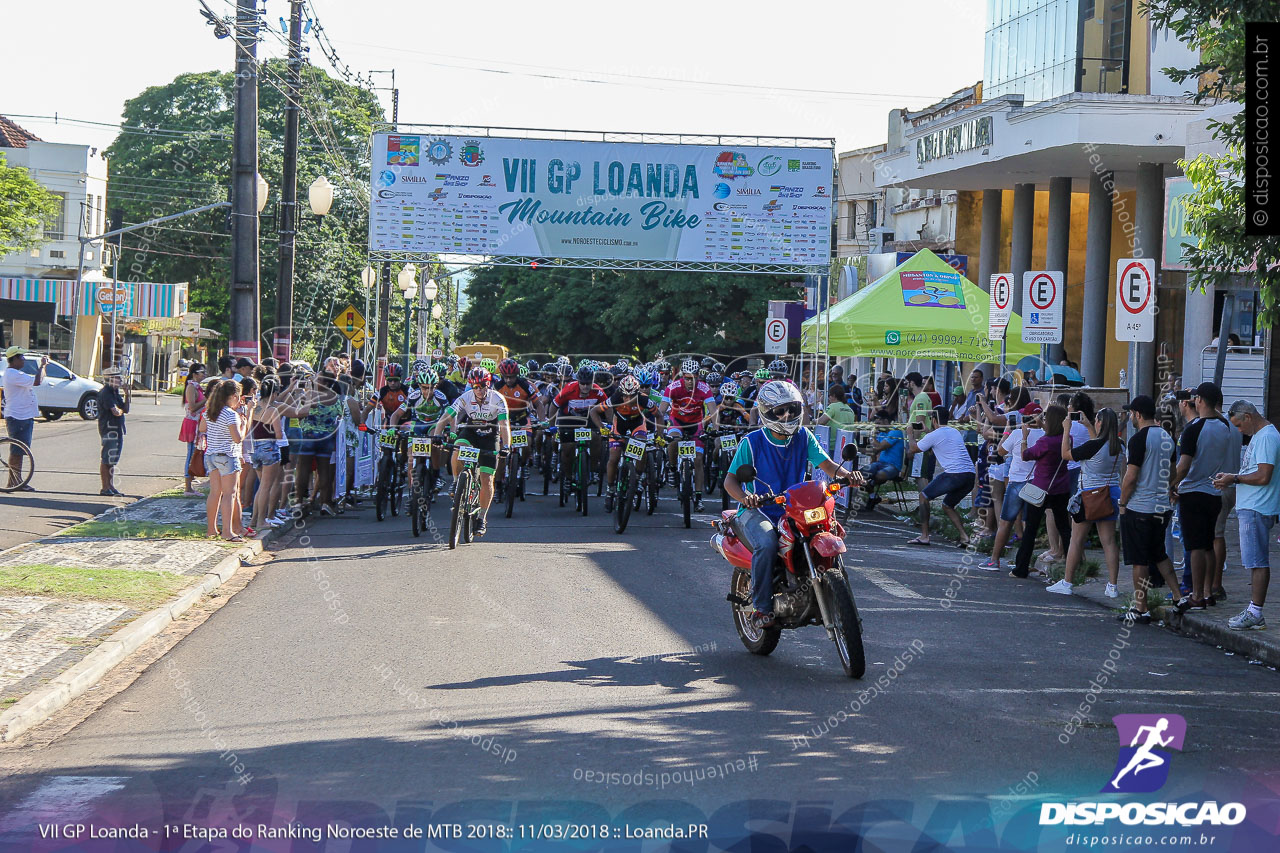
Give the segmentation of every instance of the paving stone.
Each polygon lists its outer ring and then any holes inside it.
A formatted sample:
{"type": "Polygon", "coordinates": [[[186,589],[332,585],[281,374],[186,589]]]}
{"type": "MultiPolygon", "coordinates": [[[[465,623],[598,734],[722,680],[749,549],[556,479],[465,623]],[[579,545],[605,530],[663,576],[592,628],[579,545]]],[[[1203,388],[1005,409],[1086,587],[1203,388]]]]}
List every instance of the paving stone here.
{"type": "Polygon", "coordinates": [[[106,635],[118,621],[135,613],[125,605],[112,603],[68,601],[38,596],[0,596],[0,696],[21,695],[33,688],[35,684],[21,684],[45,675],[53,677],[94,648],[98,644],[92,641],[106,635]],[[87,640],[78,644],[73,640],[87,640]]]}
{"type": "Polygon", "coordinates": [[[59,538],[31,543],[12,549],[0,556],[0,566],[48,564],[67,567],[104,568],[164,572],[187,575],[201,575],[210,570],[227,555],[229,549],[215,542],[195,540],[118,540],[59,538]]]}
{"type": "Polygon", "coordinates": [[[206,520],[206,505],[203,500],[174,498],[160,498],[126,506],[106,516],[106,521],[147,521],[163,523],[192,522],[203,524],[206,520]]]}

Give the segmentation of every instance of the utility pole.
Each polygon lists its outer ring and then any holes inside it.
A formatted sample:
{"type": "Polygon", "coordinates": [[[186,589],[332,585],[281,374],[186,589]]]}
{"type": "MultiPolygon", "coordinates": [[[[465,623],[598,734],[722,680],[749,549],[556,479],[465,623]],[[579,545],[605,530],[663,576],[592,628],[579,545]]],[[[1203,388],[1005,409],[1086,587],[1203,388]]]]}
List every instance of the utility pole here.
{"type": "Polygon", "coordinates": [[[279,224],[279,252],[273,345],[275,357],[282,361],[290,359],[293,315],[293,292],[297,202],[297,170],[302,52],[302,0],[291,0],[290,7],[289,42],[283,172],[279,224]]]}
{"type": "Polygon", "coordinates": [[[256,361],[259,357],[259,277],[258,254],[259,227],[257,190],[258,166],[258,73],[256,53],[259,23],[256,0],[237,0],[235,43],[237,47],[236,60],[233,144],[232,245],[232,286],[230,308],[230,354],[233,358],[246,357],[256,361]]]}
{"type": "MultiPolygon", "coordinates": [[[[382,383],[382,375],[386,365],[389,348],[389,320],[391,289],[391,262],[383,262],[381,272],[381,287],[378,303],[377,361],[376,370],[377,382],[382,383]]],[[[398,130],[398,110],[399,92],[395,82],[395,72],[393,68],[390,72],[392,81],[392,126],[398,130]]]]}

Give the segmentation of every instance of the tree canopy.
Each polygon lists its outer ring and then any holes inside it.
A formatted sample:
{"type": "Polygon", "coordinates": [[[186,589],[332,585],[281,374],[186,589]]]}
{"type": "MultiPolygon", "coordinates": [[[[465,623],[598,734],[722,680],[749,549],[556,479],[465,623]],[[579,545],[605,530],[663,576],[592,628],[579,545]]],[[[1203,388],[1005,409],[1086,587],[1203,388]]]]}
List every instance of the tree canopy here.
{"type": "Polygon", "coordinates": [[[57,197],[30,177],[25,168],[8,166],[4,154],[0,152],[0,256],[33,248],[44,242],[43,236],[45,224],[57,211],[57,197]]]}
{"type": "MultiPolygon", "coordinates": [[[[356,299],[367,254],[368,210],[368,139],[374,122],[383,120],[383,111],[372,93],[331,78],[320,69],[304,65],[301,105],[294,299],[295,341],[316,340],[307,327],[324,327],[341,302],[356,299]],[[307,207],[307,187],[322,173],[336,186],[331,214],[317,222],[307,207]]],[[[150,87],[124,104],[121,133],[110,146],[109,207],[122,211],[125,225],[230,198],[234,78],[231,72],[183,73],[167,84],[150,87]]],[[[231,238],[225,209],[176,220],[126,235],[120,265],[120,279],[191,283],[190,310],[202,312],[204,326],[226,332],[228,323],[231,238]]],[[[277,274],[275,218],[282,176],[285,115],[284,60],[273,59],[263,63],[259,92],[259,172],[270,186],[268,206],[264,209],[260,260],[262,329],[272,328],[277,274]]]]}
{"type": "Polygon", "coordinates": [[[476,269],[466,287],[468,307],[460,322],[459,340],[489,340],[519,351],[545,351],[584,354],[604,353],[648,356],[657,350],[734,353],[760,350],[763,338],[762,322],[769,299],[795,298],[795,278],[763,275],[646,271],[566,270],[490,266],[476,269]]]}

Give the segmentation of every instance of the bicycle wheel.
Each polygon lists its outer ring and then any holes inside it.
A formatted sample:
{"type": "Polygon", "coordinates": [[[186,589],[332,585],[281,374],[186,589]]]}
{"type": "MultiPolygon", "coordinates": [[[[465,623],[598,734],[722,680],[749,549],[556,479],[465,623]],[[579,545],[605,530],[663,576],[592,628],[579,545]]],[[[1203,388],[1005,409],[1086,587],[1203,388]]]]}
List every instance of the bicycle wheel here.
{"type": "Polygon", "coordinates": [[[434,502],[439,482],[439,472],[428,464],[423,466],[425,467],[424,480],[424,491],[426,498],[426,506],[424,509],[424,513],[429,510],[434,502]]]}
{"type": "Polygon", "coordinates": [[[519,451],[511,451],[507,457],[504,476],[505,490],[505,517],[511,519],[518,490],[519,466],[519,451]]]}
{"type": "Polygon", "coordinates": [[[615,498],[614,519],[614,528],[616,533],[620,534],[625,531],[632,509],[632,493],[635,479],[633,463],[627,458],[619,469],[615,498]]]}
{"type": "Polygon", "coordinates": [[[544,436],[543,443],[543,450],[541,456],[541,467],[543,478],[543,487],[542,492],[543,496],[547,496],[553,477],[553,462],[555,455],[555,450],[554,445],[549,436],[544,436]]]}
{"type": "Polygon", "coordinates": [[[463,527],[467,517],[463,509],[467,492],[469,476],[469,472],[465,467],[456,479],[453,497],[449,542],[449,549],[455,549],[462,540],[463,536],[463,527]]]}
{"type": "Polygon", "coordinates": [[[578,457],[578,480],[579,508],[581,513],[585,518],[588,514],[588,495],[590,483],[590,458],[589,447],[580,446],[578,457]]]}
{"type": "Polygon", "coordinates": [[[691,513],[693,498],[693,472],[692,465],[688,463],[683,463],[680,467],[680,495],[684,525],[687,528],[691,528],[691,513]]]}
{"type": "Polygon", "coordinates": [[[410,494],[409,507],[409,513],[411,517],[411,527],[413,536],[416,538],[421,535],[419,506],[422,500],[419,495],[421,494],[420,489],[415,487],[410,494]]]}
{"type": "Polygon", "coordinates": [[[379,470],[375,501],[375,519],[380,522],[384,520],[389,496],[388,471],[388,459],[384,453],[379,463],[379,470]]]}
{"type": "Polygon", "coordinates": [[[405,464],[402,458],[393,463],[393,474],[390,495],[390,507],[392,516],[398,516],[404,495],[405,471],[405,464]]]}
{"type": "Polygon", "coordinates": [[[724,487],[724,474],[727,473],[730,461],[728,454],[722,454],[720,480],[719,484],[722,500],[722,510],[728,510],[730,500],[727,492],[724,487]]]}
{"type": "MultiPolygon", "coordinates": [[[[568,503],[569,491],[569,485],[568,478],[562,471],[559,480],[559,504],[562,508],[568,503]]],[[[557,456],[559,456],[559,452],[557,449],[557,456]]]]}
{"type": "Polygon", "coordinates": [[[27,485],[34,474],[34,460],[30,448],[24,443],[12,437],[0,438],[0,492],[13,492],[27,485]]]}
{"type": "Polygon", "coordinates": [[[661,473],[659,457],[656,453],[650,452],[646,461],[648,468],[648,489],[646,515],[653,515],[656,510],[658,502],[658,496],[661,480],[661,473]]]}

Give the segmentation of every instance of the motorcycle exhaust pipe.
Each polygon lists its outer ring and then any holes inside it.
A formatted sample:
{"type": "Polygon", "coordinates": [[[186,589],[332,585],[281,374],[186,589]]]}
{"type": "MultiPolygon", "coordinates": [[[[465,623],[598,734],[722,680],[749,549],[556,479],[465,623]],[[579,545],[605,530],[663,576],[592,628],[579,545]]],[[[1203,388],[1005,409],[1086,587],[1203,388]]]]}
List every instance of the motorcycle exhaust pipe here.
{"type": "Polygon", "coordinates": [[[722,558],[728,559],[723,549],[723,542],[724,538],[723,534],[717,533],[711,537],[710,542],[711,546],[720,554],[722,558]]]}

